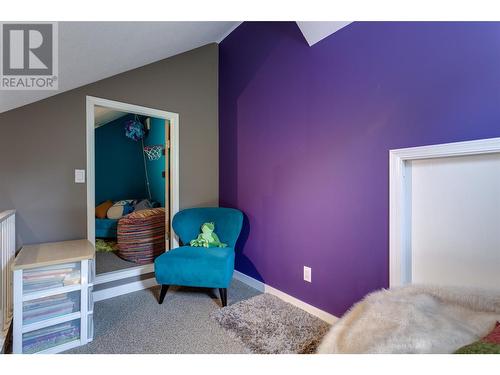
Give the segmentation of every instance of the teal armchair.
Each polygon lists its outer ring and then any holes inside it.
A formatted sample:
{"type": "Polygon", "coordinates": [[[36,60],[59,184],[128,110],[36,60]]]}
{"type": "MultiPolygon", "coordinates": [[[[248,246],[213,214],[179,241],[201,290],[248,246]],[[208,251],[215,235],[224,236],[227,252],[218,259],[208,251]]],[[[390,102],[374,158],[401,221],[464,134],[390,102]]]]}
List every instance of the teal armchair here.
{"type": "Polygon", "coordinates": [[[157,281],[161,286],[159,303],[162,304],[168,289],[170,285],[197,287],[218,288],[223,307],[227,305],[227,288],[231,281],[234,270],[235,247],[242,228],[243,216],[242,212],[236,209],[228,208],[209,207],[185,209],[179,212],[174,216],[172,224],[174,231],[179,237],[182,246],[171,250],[156,258],[154,263],[155,275],[157,281]],[[219,237],[220,241],[227,244],[226,248],[212,247],[214,248],[193,247],[189,246],[189,242],[197,237],[200,232],[200,226],[206,222],[215,222],[215,231],[219,237]]]}

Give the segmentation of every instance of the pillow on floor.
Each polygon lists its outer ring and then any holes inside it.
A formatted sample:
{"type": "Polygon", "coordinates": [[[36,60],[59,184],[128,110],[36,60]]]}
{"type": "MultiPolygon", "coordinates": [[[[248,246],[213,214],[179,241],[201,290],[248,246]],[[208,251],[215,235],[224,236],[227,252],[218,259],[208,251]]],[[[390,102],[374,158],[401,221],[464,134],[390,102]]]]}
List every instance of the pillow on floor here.
{"type": "Polygon", "coordinates": [[[113,206],[113,204],[111,200],[108,200],[104,202],[95,207],[95,216],[100,219],[102,219],[106,218],[107,212],[109,208],[113,206]]]}
{"type": "Polygon", "coordinates": [[[459,354],[500,354],[500,322],[497,322],[495,328],[485,337],[480,340],[469,345],[463,347],[459,349],[454,353],[459,354]]]}
{"type": "Polygon", "coordinates": [[[132,200],[123,200],[117,202],[110,207],[107,212],[107,218],[110,219],[115,219],[115,220],[119,219],[124,216],[133,211],[132,200]]]}

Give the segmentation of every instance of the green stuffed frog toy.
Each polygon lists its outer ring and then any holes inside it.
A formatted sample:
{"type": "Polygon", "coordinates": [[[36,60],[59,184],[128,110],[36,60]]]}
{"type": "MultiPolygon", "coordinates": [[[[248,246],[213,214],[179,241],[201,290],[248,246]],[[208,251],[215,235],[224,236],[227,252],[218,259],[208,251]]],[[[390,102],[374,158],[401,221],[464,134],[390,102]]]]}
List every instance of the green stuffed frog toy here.
{"type": "Polygon", "coordinates": [[[196,239],[190,240],[190,246],[197,247],[220,247],[222,248],[227,247],[227,244],[221,243],[217,235],[214,231],[215,227],[215,223],[211,222],[207,222],[209,223],[204,223],[201,227],[201,232],[196,239]]]}

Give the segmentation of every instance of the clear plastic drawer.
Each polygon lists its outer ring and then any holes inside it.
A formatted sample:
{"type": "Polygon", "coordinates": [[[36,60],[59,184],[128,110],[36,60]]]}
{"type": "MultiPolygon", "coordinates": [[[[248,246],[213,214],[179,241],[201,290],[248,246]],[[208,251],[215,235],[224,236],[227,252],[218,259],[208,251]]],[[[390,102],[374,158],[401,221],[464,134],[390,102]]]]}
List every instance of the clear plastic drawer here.
{"type": "Polygon", "coordinates": [[[23,353],[34,353],[49,349],[50,348],[80,339],[80,320],[76,319],[71,321],[47,327],[37,330],[29,332],[23,334],[23,340],[22,344],[23,348],[23,353]]]}
{"type": "Polygon", "coordinates": [[[94,284],[95,276],[95,261],[94,259],[90,259],[88,262],[88,283],[92,284],[93,282],[94,284]]]}
{"type": "Polygon", "coordinates": [[[75,263],[69,263],[31,269],[27,269],[23,271],[23,291],[25,294],[44,290],[48,290],[81,283],[81,277],[80,262],[75,263]]]}
{"type": "Polygon", "coordinates": [[[93,312],[94,307],[93,292],[93,287],[89,287],[88,290],[88,304],[87,311],[89,312],[93,312]]]}
{"type": "Polygon", "coordinates": [[[88,341],[92,341],[94,338],[94,327],[93,318],[93,314],[88,314],[88,324],[87,326],[88,330],[87,337],[88,341]]]}
{"type": "Polygon", "coordinates": [[[80,291],[77,291],[59,294],[47,297],[32,300],[23,302],[23,325],[31,324],[45,320],[62,316],[80,311],[80,291]]]}

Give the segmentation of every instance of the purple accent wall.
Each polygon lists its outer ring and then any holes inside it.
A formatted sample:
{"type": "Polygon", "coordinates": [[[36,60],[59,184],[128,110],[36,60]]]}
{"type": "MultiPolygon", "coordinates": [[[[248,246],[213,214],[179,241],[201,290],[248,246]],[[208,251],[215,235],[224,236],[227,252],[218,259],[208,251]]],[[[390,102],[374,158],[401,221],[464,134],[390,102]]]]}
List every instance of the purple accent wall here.
{"type": "Polygon", "coordinates": [[[392,149],[500,136],[500,23],[354,23],[309,48],[295,22],[245,22],[220,44],[219,98],[220,118],[220,205],[240,208],[248,215],[248,231],[245,245],[236,258],[236,269],[315,306],[338,316],[369,292],[388,285],[388,151],[392,149]],[[312,284],[303,282],[303,265],[312,266],[312,284]]]}

